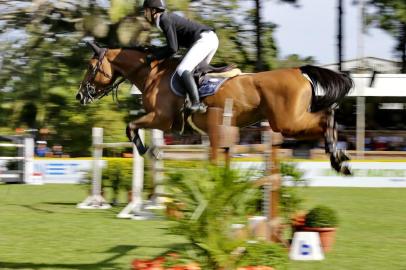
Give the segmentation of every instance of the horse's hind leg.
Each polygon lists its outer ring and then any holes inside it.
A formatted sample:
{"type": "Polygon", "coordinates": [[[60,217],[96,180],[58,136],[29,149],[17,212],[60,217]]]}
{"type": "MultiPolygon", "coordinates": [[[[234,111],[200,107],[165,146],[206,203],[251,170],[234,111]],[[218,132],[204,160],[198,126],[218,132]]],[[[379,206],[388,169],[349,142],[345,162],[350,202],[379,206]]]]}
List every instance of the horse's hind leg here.
{"type": "Polygon", "coordinates": [[[270,123],[273,130],[277,131],[281,131],[284,136],[297,138],[298,139],[312,139],[319,138],[324,136],[326,153],[330,154],[330,159],[331,165],[336,171],[345,175],[350,175],[351,173],[347,165],[343,164],[344,162],[350,160],[343,150],[337,150],[337,133],[336,124],[334,118],[334,111],[320,111],[315,113],[305,112],[299,117],[289,118],[289,115],[285,114],[283,120],[278,122],[278,126],[273,126],[270,120],[270,123]]]}
{"type": "Polygon", "coordinates": [[[350,159],[343,150],[337,148],[337,142],[338,138],[337,133],[337,124],[334,118],[334,110],[330,110],[327,121],[327,128],[325,134],[325,147],[326,153],[330,153],[330,162],[332,167],[339,173],[346,175],[351,175],[351,172],[347,164],[342,164],[350,159]]]}

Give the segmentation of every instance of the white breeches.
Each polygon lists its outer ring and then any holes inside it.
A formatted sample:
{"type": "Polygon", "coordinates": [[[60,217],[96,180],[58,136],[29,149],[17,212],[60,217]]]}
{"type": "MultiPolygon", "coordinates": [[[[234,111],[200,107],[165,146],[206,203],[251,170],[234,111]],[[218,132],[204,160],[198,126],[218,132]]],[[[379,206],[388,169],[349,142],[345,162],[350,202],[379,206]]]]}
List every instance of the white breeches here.
{"type": "Polygon", "coordinates": [[[176,70],[180,77],[183,73],[186,69],[187,71],[191,72],[198,66],[207,66],[210,62],[215,54],[217,50],[219,45],[219,41],[217,35],[212,31],[206,32],[201,33],[201,38],[197,41],[194,44],[189,50],[179,65],[176,70]]]}

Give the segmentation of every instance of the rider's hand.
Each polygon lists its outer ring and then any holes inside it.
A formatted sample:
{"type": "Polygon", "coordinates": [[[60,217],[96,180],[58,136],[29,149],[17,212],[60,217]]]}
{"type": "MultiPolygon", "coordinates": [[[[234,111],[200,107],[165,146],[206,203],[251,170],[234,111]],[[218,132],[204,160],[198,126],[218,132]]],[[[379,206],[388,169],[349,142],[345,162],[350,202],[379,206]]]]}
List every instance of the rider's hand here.
{"type": "Polygon", "coordinates": [[[155,60],[155,56],[151,54],[148,54],[146,57],[146,64],[150,66],[153,61],[155,60]]]}

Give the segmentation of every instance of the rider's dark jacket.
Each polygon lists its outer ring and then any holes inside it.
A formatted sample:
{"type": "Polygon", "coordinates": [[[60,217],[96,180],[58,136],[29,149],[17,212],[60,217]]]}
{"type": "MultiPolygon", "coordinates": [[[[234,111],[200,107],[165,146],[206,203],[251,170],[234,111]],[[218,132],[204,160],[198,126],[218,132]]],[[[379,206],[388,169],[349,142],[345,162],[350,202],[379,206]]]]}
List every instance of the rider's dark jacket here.
{"type": "Polygon", "coordinates": [[[179,47],[190,48],[196,41],[200,39],[200,33],[208,31],[213,31],[213,29],[209,27],[180,16],[173,13],[165,12],[160,15],[159,26],[162,30],[166,38],[167,46],[161,47],[154,51],[154,55],[157,60],[160,60],[171,56],[175,54],[179,49],[179,47]]]}

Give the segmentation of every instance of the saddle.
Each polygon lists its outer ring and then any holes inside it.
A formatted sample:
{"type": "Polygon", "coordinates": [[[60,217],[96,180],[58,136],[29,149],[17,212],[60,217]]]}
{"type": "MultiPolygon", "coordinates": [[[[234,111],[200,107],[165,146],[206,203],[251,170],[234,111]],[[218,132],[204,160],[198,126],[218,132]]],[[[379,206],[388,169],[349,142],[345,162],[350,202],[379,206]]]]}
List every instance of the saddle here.
{"type": "MultiPolygon", "coordinates": [[[[231,65],[227,66],[219,67],[209,66],[204,69],[196,69],[193,74],[197,87],[198,87],[199,97],[202,98],[215,94],[224,82],[225,82],[229,79],[239,75],[243,72],[234,66],[236,65],[231,65]]],[[[187,92],[183,85],[182,79],[180,77],[175,71],[171,78],[171,88],[172,92],[181,97],[186,97],[187,92]]]]}
{"type": "MultiPolygon", "coordinates": [[[[208,96],[214,95],[226,81],[243,73],[237,68],[233,65],[229,65],[231,66],[217,67],[209,66],[203,70],[202,69],[198,69],[194,71],[194,77],[196,84],[198,87],[199,96],[201,99],[208,96]]],[[[183,107],[180,112],[180,117],[176,119],[174,124],[173,129],[174,130],[181,134],[192,132],[197,130],[194,126],[191,119],[191,115],[190,111],[184,109],[188,106],[184,106],[191,101],[187,98],[183,107]]],[[[171,78],[170,84],[172,92],[176,95],[182,97],[187,97],[187,92],[183,85],[183,82],[177,72],[174,72],[171,78]]],[[[198,131],[199,133],[202,131],[198,131]]]]}

